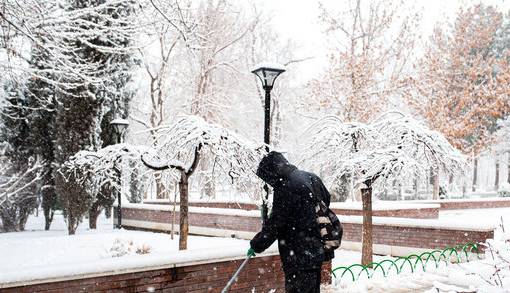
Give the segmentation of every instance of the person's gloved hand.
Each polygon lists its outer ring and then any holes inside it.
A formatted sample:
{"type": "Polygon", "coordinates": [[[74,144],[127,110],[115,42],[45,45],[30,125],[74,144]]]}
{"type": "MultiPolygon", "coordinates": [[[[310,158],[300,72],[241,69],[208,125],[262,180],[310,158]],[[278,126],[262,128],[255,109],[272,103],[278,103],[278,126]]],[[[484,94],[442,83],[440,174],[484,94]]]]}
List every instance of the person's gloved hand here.
{"type": "Polygon", "coordinates": [[[247,252],[247,256],[251,257],[255,257],[255,255],[256,255],[254,250],[252,250],[254,249],[250,247],[248,251],[247,252]]]}

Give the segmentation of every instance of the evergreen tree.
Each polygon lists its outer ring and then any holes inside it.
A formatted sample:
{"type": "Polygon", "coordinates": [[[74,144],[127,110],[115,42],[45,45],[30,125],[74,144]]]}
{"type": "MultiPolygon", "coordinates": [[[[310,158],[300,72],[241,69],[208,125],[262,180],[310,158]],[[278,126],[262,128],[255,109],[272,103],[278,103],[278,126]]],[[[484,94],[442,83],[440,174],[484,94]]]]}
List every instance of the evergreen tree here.
{"type": "MultiPolygon", "coordinates": [[[[130,103],[134,95],[134,91],[130,89],[128,85],[131,79],[131,71],[133,67],[137,62],[134,56],[124,50],[132,45],[132,38],[125,36],[111,34],[106,42],[101,39],[96,40],[95,44],[107,48],[111,47],[111,51],[105,50],[96,52],[100,63],[104,65],[105,74],[108,78],[105,83],[105,90],[100,89],[96,94],[103,102],[100,123],[100,130],[101,146],[104,147],[115,144],[118,137],[110,123],[113,120],[117,118],[128,118],[129,108],[130,103]],[[109,40],[115,40],[112,44],[109,40]]],[[[117,195],[117,191],[107,188],[102,188],[99,193],[89,212],[89,228],[96,228],[97,219],[102,209],[107,209],[107,216],[117,195]]],[[[115,9],[109,9],[107,13],[111,19],[116,19],[129,18],[133,13],[135,1],[125,1],[124,3],[115,5],[115,9]]],[[[121,24],[121,29],[126,26],[121,24]]],[[[96,1],[99,3],[103,1],[96,1]]]]}
{"type": "MultiPolygon", "coordinates": [[[[80,19],[73,20],[79,27],[70,26],[70,30],[74,30],[71,35],[79,35],[75,38],[66,40],[73,49],[68,55],[77,68],[82,68],[84,75],[76,80],[67,80],[66,83],[76,85],[67,89],[59,98],[60,103],[57,109],[56,120],[56,145],[55,154],[57,162],[61,165],[71,156],[81,150],[96,150],[115,141],[114,135],[109,124],[115,118],[126,117],[128,105],[132,95],[129,91],[125,90],[126,86],[130,79],[129,71],[134,63],[132,57],[128,54],[126,49],[131,43],[132,34],[130,30],[128,18],[132,13],[134,2],[130,1],[84,0],[70,0],[68,9],[73,10],[91,9],[94,13],[80,13],[80,19]]],[[[88,194],[73,177],[65,177],[57,171],[56,181],[58,194],[61,200],[68,223],[68,230],[70,234],[74,234],[76,227],[88,211],[90,220],[89,227],[95,228],[96,219],[103,207],[111,207],[115,197],[112,190],[102,190],[97,194],[88,194]]]]}
{"type": "MultiPolygon", "coordinates": [[[[28,167],[34,154],[33,149],[28,141],[29,131],[27,102],[23,94],[18,85],[12,82],[7,84],[4,90],[6,94],[6,103],[1,112],[2,127],[0,130],[0,139],[6,143],[5,155],[7,158],[9,167],[5,175],[14,177],[28,167]]],[[[0,200],[0,217],[2,221],[4,231],[23,231],[30,212],[37,206],[37,198],[32,187],[21,191],[20,195],[9,200],[0,200]]],[[[31,178],[25,178],[30,181],[31,178]]]]}
{"type": "MultiPolygon", "coordinates": [[[[56,196],[53,170],[53,166],[55,159],[54,155],[55,121],[55,115],[56,105],[54,88],[42,79],[37,77],[33,77],[27,82],[25,94],[29,108],[28,120],[30,125],[30,130],[28,136],[29,143],[34,150],[34,153],[38,155],[44,163],[44,176],[38,185],[37,192],[40,196],[45,219],[45,230],[49,230],[57,204],[57,196],[56,196]]],[[[50,58],[46,53],[38,47],[33,47],[30,65],[33,69],[42,72],[48,67],[43,64],[50,58]]]]}

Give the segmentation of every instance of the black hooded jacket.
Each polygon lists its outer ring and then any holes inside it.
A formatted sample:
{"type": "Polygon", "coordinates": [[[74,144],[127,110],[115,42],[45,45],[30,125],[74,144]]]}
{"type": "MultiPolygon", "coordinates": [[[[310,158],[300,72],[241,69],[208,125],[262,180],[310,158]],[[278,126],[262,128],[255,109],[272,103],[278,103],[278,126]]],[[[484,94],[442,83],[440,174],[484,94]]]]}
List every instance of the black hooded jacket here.
{"type": "Polygon", "coordinates": [[[298,169],[289,163],[281,153],[271,151],[260,163],[256,174],[267,183],[272,186],[274,191],[272,212],[269,217],[264,223],[261,231],[249,243],[256,253],[260,253],[269,247],[277,239],[283,268],[286,273],[298,270],[317,269],[321,267],[323,261],[330,260],[333,256],[325,254],[320,238],[315,207],[317,200],[315,196],[319,196],[329,207],[330,195],[320,179],[315,175],[298,169]]]}

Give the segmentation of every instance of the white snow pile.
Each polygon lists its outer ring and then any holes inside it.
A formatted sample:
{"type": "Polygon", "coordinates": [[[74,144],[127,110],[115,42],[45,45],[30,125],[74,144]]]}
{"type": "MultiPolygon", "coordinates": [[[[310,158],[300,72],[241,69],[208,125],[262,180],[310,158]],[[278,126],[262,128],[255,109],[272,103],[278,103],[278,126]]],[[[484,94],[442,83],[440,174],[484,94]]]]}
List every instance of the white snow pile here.
{"type": "Polygon", "coordinates": [[[498,195],[502,197],[510,197],[510,183],[505,182],[501,184],[498,190],[498,195]]]}
{"type": "Polygon", "coordinates": [[[140,254],[147,254],[151,252],[151,246],[147,244],[136,245],[132,240],[127,241],[126,239],[116,238],[111,248],[107,250],[107,253],[113,257],[121,257],[125,255],[140,254]]]}
{"type": "Polygon", "coordinates": [[[428,264],[425,271],[419,270],[414,272],[390,273],[385,277],[380,274],[375,274],[372,279],[361,278],[353,282],[347,278],[333,280],[334,285],[324,288],[324,292],[402,292],[425,292],[429,293],[448,292],[468,292],[489,293],[510,292],[510,233],[505,233],[504,227],[500,225],[500,229],[496,235],[495,239],[489,240],[485,243],[485,257],[467,262],[443,264],[436,268],[434,264],[428,264]]]}

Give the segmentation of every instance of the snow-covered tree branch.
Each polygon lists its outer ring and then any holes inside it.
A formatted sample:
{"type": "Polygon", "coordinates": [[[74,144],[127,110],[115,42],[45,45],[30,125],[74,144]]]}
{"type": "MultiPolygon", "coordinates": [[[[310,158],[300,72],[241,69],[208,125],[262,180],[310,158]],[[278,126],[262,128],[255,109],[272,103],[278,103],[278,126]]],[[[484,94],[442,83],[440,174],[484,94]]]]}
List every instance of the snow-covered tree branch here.
{"type": "Polygon", "coordinates": [[[4,231],[17,231],[22,230],[30,212],[37,207],[37,195],[34,188],[44,175],[43,163],[38,159],[30,159],[26,168],[19,170],[9,162],[2,160],[0,170],[0,217],[2,221],[4,231]]]}
{"type": "Polygon", "coordinates": [[[84,150],[79,152],[66,161],[58,171],[61,179],[72,185],[77,186],[76,192],[82,192],[80,204],[77,203],[68,207],[74,209],[72,213],[72,219],[68,219],[69,228],[73,231],[80,222],[85,213],[94,208],[94,214],[100,212],[102,208],[110,209],[117,196],[121,191],[121,174],[125,166],[129,166],[129,170],[124,170],[131,172],[137,171],[136,174],[140,178],[129,178],[132,180],[136,180],[140,183],[144,174],[141,170],[146,170],[140,160],[141,155],[150,151],[148,147],[125,144],[118,144],[109,146],[94,152],[84,150]]]}
{"type": "Polygon", "coordinates": [[[329,179],[335,181],[347,176],[352,176],[362,193],[364,217],[363,234],[363,264],[369,264],[372,260],[372,240],[371,210],[372,190],[375,185],[384,186],[394,180],[406,180],[420,176],[424,176],[431,169],[449,174],[458,174],[464,169],[465,159],[458,150],[454,149],[442,135],[435,131],[430,130],[417,120],[397,112],[390,112],[382,115],[377,119],[367,124],[354,122],[344,123],[337,117],[326,117],[318,121],[308,128],[304,134],[310,138],[303,154],[304,159],[308,159],[309,164],[317,164],[316,169],[330,170],[329,179]]]}
{"type": "Polygon", "coordinates": [[[187,213],[188,208],[187,204],[188,200],[189,179],[196,170],[200,160],[204,157],[212,158],[222,171],[220,176],[230,176],[233,184],[246,190],[250,184],[254,185],[254,176],[255,170],[263,154],[264,148],[247,139],[246,139],[227,129],[215,124],[208,123],[202,118],[195,116],[181,116],[172,124],[159,127],[156,131],[158,144],[155,155],[144,155],[142,161],[148,167],[154,170],[159,171],[168,169],[173,170],[180,176],[179,183],[180,205],[180,240],[179,245],[180,249],[186,249],[187,245],[188,224],[187,213]]]}

